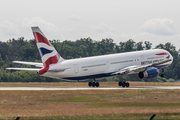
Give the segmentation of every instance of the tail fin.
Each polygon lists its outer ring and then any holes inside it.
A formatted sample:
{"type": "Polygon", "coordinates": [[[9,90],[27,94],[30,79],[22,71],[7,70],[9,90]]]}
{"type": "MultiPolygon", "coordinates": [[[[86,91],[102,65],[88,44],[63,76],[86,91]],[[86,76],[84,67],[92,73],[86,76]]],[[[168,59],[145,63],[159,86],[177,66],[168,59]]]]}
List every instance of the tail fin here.
{"type": "Polygon", "coordinates": [[[40,27],[32,27],[32,29],[34,36],[39,52],[41,56],[41,61],[42,59],[43,65],[44,67],[48,67],[49,65],[59,63],[57,62],[62,62],[64,60],[58,53],[48,40],[39,28],[40,27]]]}

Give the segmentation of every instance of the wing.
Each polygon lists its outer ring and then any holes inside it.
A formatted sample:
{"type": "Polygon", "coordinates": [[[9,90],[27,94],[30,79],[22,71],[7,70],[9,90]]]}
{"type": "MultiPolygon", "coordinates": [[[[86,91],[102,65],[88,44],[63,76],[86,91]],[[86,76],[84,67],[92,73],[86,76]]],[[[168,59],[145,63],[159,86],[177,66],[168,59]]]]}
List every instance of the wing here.
{"type": "Polygon", "coordinates": [[[33,65],[37,67],[41,67],[42,68],[43,67],[43,63],[30,62],[20,61],[13,61],[13,63],[25,64],[29,65],[33,65]]]}
{"type": "Polygon", "coordinates": [[[131,74],[136,73],[142,71],[143,71],[149,67],[155,67],[161,64],[162,64],[172,61],[171,59],[168,59],[157,63],[149,64],[141,66],[136,65],[138,66],[128,66],[124,68],[120,69],[117,71],[111,74],[114,75],[118,75],[131,74]]]}
{"type": "MultiPolygon", "coordinates": [[[[37,67],[41,67],[42,69],[43,65],[42,63],[31,62],[17,61],[13,61],[13,63],[25,64],[29,65],[33,65],[37,67]]],[[[7,68],[5,69],[12,70],[18,70],[31,71],[38,71],[41,69],[35,68],[7,68]]]]}
{"type": "Polygon", "coordinates": [[[5,69],[12,70],[19,70],[32,71],[39,71],[41,69],[31,68],[7,68],[5,69]]]}

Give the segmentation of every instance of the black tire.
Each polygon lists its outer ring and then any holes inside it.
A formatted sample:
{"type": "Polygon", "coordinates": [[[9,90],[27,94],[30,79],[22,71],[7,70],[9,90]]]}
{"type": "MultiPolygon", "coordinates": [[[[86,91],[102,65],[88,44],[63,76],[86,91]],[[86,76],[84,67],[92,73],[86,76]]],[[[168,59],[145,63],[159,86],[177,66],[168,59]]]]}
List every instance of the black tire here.
{"type": "Polygon", "coordinates": [[[118,84],[120,86],[122,86],[122,82],[120,80],[118,84]]]}
{"type": "Polygon", "coordinates": [[[99,87],[99,82],[96,82],[96,87],[99,87]]]}
{"type": "Polygon", "coordinates": [[[129,83],[127,81],[126,86],[127,87],[129,87],[129,83]]]}
{"type": "Polygon", "coordinates": [[[124,81],[122,84],[122,87],[125,87],[126,85],[126,83],[124,81]]]}
{"type": "Polygon", "coordinates": [[[92,86],[95,87],[96,83],[94,82],[93,81],[92,86]]]}
{"type": "Polygon", "coordinates": [[[89,81],[88,86],[91,87],[92,85],[91,81],[90,83],[89,81]]]}
{"type": "Polygon", "coordinates": [[[166,76],[163,74],[159,75],[163,78],[166,76]]]}

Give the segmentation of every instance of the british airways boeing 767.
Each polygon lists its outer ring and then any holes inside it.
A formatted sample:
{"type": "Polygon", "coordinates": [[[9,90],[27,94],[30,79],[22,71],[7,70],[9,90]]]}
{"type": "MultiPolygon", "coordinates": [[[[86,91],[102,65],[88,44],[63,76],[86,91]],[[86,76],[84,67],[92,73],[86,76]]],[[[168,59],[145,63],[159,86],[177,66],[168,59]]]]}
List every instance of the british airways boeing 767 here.
{"type": "Polygon", "coordinates": [[[164,69],[165,69],[172,63],[173,59],[172,55],[167,51],[162,49],[158,49],[138,51],[132,52],[113,54],[97,56],[82,58],[66,60],[61,57],[60,55],[51,44],[39,28],[40,27],[32,27],[32,29],[38,49],[42,60],[42,63],[29,62],[19,61],[12,61],[15,63],[33,65],[40,68],[8,68],[6,69],[14,70],[18,70],[37,71],[39,75],[58,79],[71,80],[76,80],[80,81],[83,80],[92,79],[92,82],[89,82],[88,86],[99,87],[99,83],[95,81],[101,78],[113,76],[117,75],[121,75],[124,80],[124,81],[120,81],[118,82],[119,86],[125,87],[129,87],[129,83],[125,81],[125,79],[128,74],[138,74],[139,78],[144,79],[148,79],[157,77],[159,74],[159,70],[162,70],[162,74],[159,76],[164,77],[164,69]]]}

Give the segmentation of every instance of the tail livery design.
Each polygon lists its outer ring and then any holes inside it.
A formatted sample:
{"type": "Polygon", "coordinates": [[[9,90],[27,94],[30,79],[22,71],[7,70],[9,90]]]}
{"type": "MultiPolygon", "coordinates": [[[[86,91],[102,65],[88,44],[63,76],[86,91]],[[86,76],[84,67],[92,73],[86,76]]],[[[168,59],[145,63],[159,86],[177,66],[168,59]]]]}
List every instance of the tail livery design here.
{"type": "Polygon", "coordinates": [[[39,52],[41,56],[41,61],[42,59],[43,65],[44,67],[48,67],[49,65],[59,63],[57,62],[62,62],[64,60],[58,53],[48,40],[39,28],[40,27],[32,27],[32,29],[34,36],[39,52]]]}

